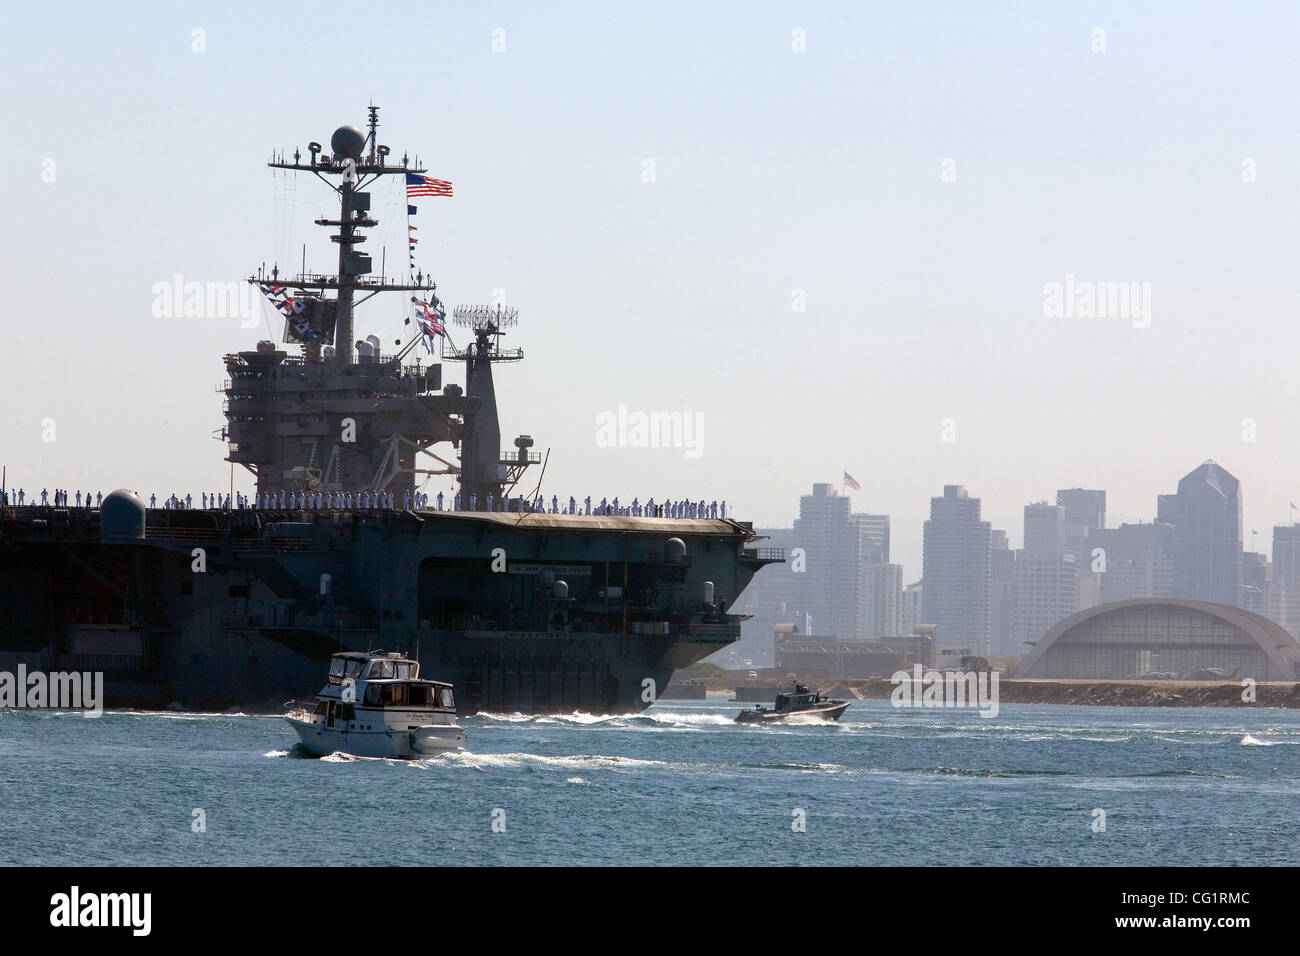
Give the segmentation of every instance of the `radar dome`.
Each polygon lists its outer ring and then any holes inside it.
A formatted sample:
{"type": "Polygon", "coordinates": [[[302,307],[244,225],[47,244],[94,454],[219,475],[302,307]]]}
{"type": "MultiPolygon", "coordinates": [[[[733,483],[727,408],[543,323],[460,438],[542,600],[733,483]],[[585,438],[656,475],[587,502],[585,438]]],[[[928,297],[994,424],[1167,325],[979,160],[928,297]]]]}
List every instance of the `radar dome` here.
{"type": "Polygon", "coordinates": [[[111,492],[104,498],[100,507],[100,532],[102,538],[143,538],[145,534],[145,526],[146,512],[144,504],[139,497],[129,490],[119,489],[111,492]]]}
{"type": "Polygon", "coordinates": [[[335,160],[351,159],[358,162],[362,155],[367,137],[358,129],[352,126],[344,126],[337,129],[333,134],[331,140],[331,146],[335,160]]]}

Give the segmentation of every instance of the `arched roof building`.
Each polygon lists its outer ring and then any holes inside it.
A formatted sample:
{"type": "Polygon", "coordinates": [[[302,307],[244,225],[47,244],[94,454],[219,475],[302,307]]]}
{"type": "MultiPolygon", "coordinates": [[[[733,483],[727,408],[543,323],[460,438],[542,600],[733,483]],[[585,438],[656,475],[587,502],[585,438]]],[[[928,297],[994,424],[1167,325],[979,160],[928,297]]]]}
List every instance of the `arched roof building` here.
{"type": "Polygon", "coordinates": [[[1300,663],[1300,645],[1281,625],[1257,614],[1229,605],[1173,598],[1137,598],[1092,607],[1063,620],[1051,628],[1024,659],[1017,671],[1018,677],[1116,679],[1141,678],[1155,674],[1188,678],[1207,668],[1258,681],[1295,681],[1300,663]]]}

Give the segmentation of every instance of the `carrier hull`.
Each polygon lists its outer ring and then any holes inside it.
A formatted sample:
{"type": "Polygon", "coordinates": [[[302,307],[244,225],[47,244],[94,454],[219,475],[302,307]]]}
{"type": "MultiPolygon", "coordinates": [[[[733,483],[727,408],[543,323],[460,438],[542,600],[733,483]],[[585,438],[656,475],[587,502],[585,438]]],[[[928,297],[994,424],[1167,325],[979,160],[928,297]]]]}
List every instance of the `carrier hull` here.
{"type": "Polygon", "coordinates": [[[463,712],[634,713],[652,704],[674,673],[739,639],[741,617],[725,612],[760,567],[781,557],[751,548],[752,528],[736,521],[464,512],[313,512],[149,510],[143,536],[106,535],[97,509],[6,508],[0,526],[0,589],[9,618],[0,637],[0,669],[103,672],[106,705],[279,713],[285,700],[313,693],[331,653],[384,648],[417,656],[428,671],[454,684],[463,712]],[[705,605],[705,582],[711,582],[719,599],[705,605]]]}

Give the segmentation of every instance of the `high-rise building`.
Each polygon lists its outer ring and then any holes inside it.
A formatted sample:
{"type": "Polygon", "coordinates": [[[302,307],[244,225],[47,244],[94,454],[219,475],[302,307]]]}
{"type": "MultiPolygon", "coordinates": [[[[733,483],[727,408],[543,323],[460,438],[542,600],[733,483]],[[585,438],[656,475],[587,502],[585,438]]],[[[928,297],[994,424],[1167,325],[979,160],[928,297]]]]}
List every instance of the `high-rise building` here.
{"type": "Polygon", "coordinates": [[[1016,554],[1012,623],[1014,648],[1009,652],[1022,656],[1057,623],[1078,611],[1078,590],[1079,578],[1075,555],[1069,551],[1039,551],[1021,550],[1016,554]]]}
{"type": "Polygon", "coordinates": [[[1240,606],[1242,579],[1242,499],[1239,481],[1213,461],[1207,461],[1181,479],[1176,494],[1159,496],[1157,518],[1173,527],[1172,556],[1175,597],[1240,606]]]}
{"type": "Polygon", "coordinates": [[[1013,620],[1016,551],[1010,548],[1006,532],[994,529],[991,534],[991,653],[996,656],[1019,656],[1027,651],[1014,643],[1013,620]]]}
{"type": "Polygon", "coordinates": [[[900,635],[905,636],[913,634],[917,625],[925,623],[922,618],[922,608],[923,586],[921,580],[904,587],[900,612],[900,635]]]}
{"type": "Polygon", "coordinates": [[[1026,505],[1024,509],[1024,549],[1039,552],[1047,551],[1056,552],[1065,550],[1067,541],[1067,530],[1066,513],[1063,507],[1051,505],[1044,502],[1026,505]]]}
{"type": "Polygon", "coordinates": [[[1272,566],[1274,580],[1281,580],[1291,588],[1300,589],[1300,524],[1275,525],[1273,529],[1272,566]]]}
{"type": "Polygon", "coordinates": [[[1104,529],[1091,534],[1091,545],[1100,549],[1099,566],[1104,569],[1099,575],[1100,581],[1099,604],[1141,597],[1174,597],[1172,562],[1172,527],[1160,522],[1147,523],[1127,523],[1113,529],[1104,529]]]}
{"type": "Polygon", "coordinates": [[[1277,578],[1276,571],[1270,564],[1268,554],[1254,552],[1244,552],[1242,556],[1243,572],[1243,581],[1239,606],[1276,622],[1284,627],[1288,627],[1287,589],[1285,583],[1277,578]]]}
{"type": "Polygon", "coordinates": [[[902,565],[871,562],[863,565],[864,625],[859,638],[866,640],[880,640],[901,635],[900,628],[902,597],[902,565]]]}
{"type": "Polygon", "coordinates": [[[1092,553],[1097,537],[1105,528],[1106,494],[1104,490],[1072,488],[1057,490],[1056,503],[1064,512],[1066,549],[1074,553],[1079,576],[1077,610],[1089,608],[1100,602],[1101,578],[1092,553]]]}
{"type": "MultiPolygon", "coordinates": [[[[1012,648],[1007,652],[1024,655],[1053,625],[1079,610],[1079,545],[1070,548],[1065,508],[1044,503],[1027,504],[1024,509],[1024,548],[1017,552],[1015,562],[1012,619],[1012,648]]],[[[1087,528],[1076,523],[1075,528],[1087,528]]]]}
{"type": "Polygon", "coordinates": [[[816,634],[850,640],[858,637],[864,606],[861,556],[863,535],[860,524],[852,518],[850,498],[838,494],[833,484],[814,484],[812,494],[801,496],[799,516],[793,527],[793,547],[803,550],[804,571],[794,574],[793,602],[797,611],[811,616],[812,629],[816,634]]]}
{"type": "Polygon", "coordinates": [[[1057,490],[1056,504],[1064,509],[1066,523],[1072,525],[1084,525],[1091,531],[1098,531],[1105,528],[1106,494],[1105,490],[1093,490],[1078,488],[1057,490]]]}
{"type": "Polygon", "coordinates": [[[1278,594],[1278,603],[1282,605],[1278,616],[1269,615],[1294,633],[1300,630],[1300,524],[1274,525],[1273,532],[1271,588],[1278,594]]]}
{"type": "Polygon", "coordinates": [[[991,651],[991,524],[980,519],[981,499],[969,497],[961,485],[946,485],[942,496],[931,498],[930,518],[924,523],[923,544],[923,593],[922,604],[924,623],[936,625],[936,643],[946,647],[966,647],[986,657],[991,651]]]}
{"type": "Polygon", "coordinates": [[[890,518],[886,515],[876,515],[860,513],[854,513],[851,517],[857,523],[861,539],[860,548],[862,560],[869,563],[888,564],[890,553],[890,518]]]}

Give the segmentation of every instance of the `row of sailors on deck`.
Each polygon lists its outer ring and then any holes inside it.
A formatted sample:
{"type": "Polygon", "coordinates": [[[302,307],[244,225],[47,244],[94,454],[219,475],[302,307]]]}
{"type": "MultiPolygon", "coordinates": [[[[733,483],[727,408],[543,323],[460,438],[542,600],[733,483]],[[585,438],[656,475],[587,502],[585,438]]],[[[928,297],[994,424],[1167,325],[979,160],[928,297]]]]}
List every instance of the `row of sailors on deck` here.
{"type": "MultiPolygon", "coordinates": [[[[604,498],[594,506],[590,496],[585,497],[581,509],[575,497],[570,497],[566,506],[553,494],[549,507],[541,495],[530,503],[520,496],[511,499],[471,494],[465,499],[459,492],[449,499],[440,491],[435,497],[419,492],[405,491],[400,504],[403,510],[498,511],[585,515],[686,518],[726,518],[726,502],[679,500],[657,504],[650,498],[644,505],[635,497],[630,505],[604,498]]],[[[238,496],[238,507],[259,509],[354,510],[394,509],[397,505],[396,494],[389,492],[281,492],[277,494],[260,493],[250,498],[238,496]]]]}
{"type": "MultiPolygon", "coordinates": [[[[75,507],[82,507],[83,494],[80,490],[74,494],[62,489],[57,489],[51,494],[46,488],[40,492],[40,504],[44,506],[67,507],[71,506],[71,501],[75,500],[75,507]]],[[[11,490],[4,491],[1,503],[7,506],[11,503],[21,507],[27,504],[36,506],[36,498],[34,493],[29,503],[24,489],[20,488],[16,492],[11,490]]],[[[84,494],[84,507],[92,507],[92,495],[87,490],[84,494]]],[[[94,497],[94,507],[98,507],[102,501],[102,493],[97,493],[94,497]]]]}
{"type": "MultiPolygon", "coordinates": [[[[621,504],[618,496],[611,500],[604,498],[594,506],[590,495],[580,505],[572,495],[566,505],[553,495],[548,506],[542,496],[529,503],[520,496],[510,499],[470,494],[465,500],[459,492],[448,500],[441,491],[433,498],[424,493],[405,491],[401,500],[402,510],[431,510],[434,504],[437,511],[506,511],[577,515],[689,518],[726,518],[726,502],[711,501],[671,500],[656,504],[652,497],[643,504],[636,497],[630,504],[621,504]]],[[[290,492],[283,490],[277,494],[261,493],[250,495],[234,494],[235,507],[239,509],[284,510],[394,510],[397,506],[396,494],[391,492],[290,492]]],[[[230,509],[232,496],[203,493],[200,500],[202,509],[230,509]]],[[[191,509],[194,499],[188,494],[181,498],[173,494],[162,501],[164,509],[191,509]]],[[[55,491],[55,505],[68,505],[68,492],[55,491]]],[[[13,496],[19,506],[24,505],[25,493],[20,488],[13,496]]],[[[43,489],[40,504],[49,505],[49,492],[43,489]]],[[[158,497],[150,494],[149,508],[158,508],[158,497]]],[[[82,507],[82,492],[75,494],[76,507],[82,507]]],[[[102,504],[102,493],[96,493],[94,507],[102,504]]],[[[91,494],[85,492],[85,507],[91,507],[91,494]]]]}

